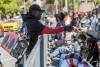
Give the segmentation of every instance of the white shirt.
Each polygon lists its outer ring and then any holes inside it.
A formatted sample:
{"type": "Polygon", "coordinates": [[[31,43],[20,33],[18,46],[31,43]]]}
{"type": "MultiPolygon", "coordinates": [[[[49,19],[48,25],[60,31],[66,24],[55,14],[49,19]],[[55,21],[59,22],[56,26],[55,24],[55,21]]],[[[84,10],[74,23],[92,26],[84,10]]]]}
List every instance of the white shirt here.
{"type": "Polygon", "coordinates": [[[91,27],[93,31],[95,31],[96,25],[96,24],[98,21],[98,20],[95,16],[91,22],[91,27]]]}

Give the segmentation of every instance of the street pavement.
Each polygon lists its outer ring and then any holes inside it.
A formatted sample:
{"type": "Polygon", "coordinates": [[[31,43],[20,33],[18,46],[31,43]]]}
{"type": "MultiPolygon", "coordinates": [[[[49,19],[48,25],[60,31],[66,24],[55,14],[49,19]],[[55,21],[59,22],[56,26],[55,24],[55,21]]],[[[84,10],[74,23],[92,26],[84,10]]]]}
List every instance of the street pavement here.
{"type": "MultiPolygon", "coordinates": [[[[1,56],[0,54],[0,59],[3,64],[4,67],[15,67],[15,63],[17,60],[17,59],[12,57],[8,52],[1,47],[0,48],[0,52],[1,56]]],[[[1,43],[3,39],[3,38],[4,37],[0,38],[0,45],[1,43]]],[[[5,34],[6,34],[6,33],[5,32],[5,34]]]]}

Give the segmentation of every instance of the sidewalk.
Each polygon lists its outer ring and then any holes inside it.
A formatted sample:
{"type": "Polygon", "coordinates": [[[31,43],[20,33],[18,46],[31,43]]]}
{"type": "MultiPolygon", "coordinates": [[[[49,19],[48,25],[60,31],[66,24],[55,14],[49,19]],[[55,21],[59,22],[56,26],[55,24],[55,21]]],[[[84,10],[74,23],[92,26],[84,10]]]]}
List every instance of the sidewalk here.
{"type": "MultiPolygon", "coordinates": [[[[0,52],[1,56],[0,54],[0,59],[3,64],[4,67],[15,67],[15,63],[17,60],[17,59],[12,57],[8,52],[1,47],[0,48],[0,52]]],[[[1,43],[3,39],[3,38],[4,37],[0,38],[0,45],[1,43]]],[[[6,31],[5,34],[6,36],[6,31]]]]}
{"type": "Polygon", "coordinates": [[[16,59],[11,56],[10,57],[10,53],[9,55],[1,46],[0,49],[0,55],[1,53],[0,59],[3,64],[4,67],[15,67],[15,63],[17,59],[16,59]]]}

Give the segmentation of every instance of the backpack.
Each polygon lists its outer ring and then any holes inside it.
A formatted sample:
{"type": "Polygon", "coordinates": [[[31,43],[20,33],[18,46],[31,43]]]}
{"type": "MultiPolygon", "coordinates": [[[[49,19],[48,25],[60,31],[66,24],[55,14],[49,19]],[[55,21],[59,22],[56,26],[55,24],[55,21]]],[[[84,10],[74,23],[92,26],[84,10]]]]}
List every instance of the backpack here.
{"type": "Polygon", "coordinates": [[[96,22],[96,26],[94,27],[96,27],[95,30],[96,28],[96,32],[100,32],[100,19],[99,17],[97,24],[96,22]]]}

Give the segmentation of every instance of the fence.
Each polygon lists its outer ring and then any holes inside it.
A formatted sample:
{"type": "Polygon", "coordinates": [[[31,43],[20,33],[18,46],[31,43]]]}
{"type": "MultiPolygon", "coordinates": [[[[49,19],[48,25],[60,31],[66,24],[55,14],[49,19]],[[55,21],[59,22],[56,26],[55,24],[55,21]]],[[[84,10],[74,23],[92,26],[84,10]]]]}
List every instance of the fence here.
{"type": "Polygon", "coordinates": [[[47,62],[46,64],[47,60],[47,51],[48,39],[48,35],[44,35],[40,36],[37,43],[33,49],[31,53],[26,61],[24,65],[24,67],[46,67],[47,62]]]}

